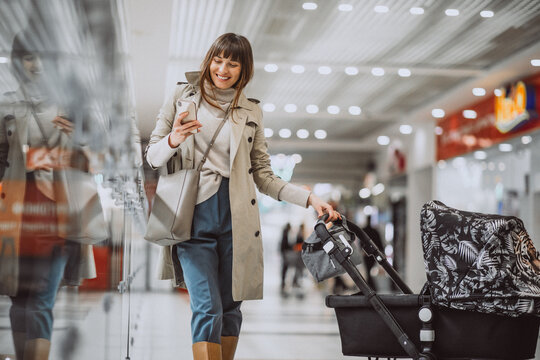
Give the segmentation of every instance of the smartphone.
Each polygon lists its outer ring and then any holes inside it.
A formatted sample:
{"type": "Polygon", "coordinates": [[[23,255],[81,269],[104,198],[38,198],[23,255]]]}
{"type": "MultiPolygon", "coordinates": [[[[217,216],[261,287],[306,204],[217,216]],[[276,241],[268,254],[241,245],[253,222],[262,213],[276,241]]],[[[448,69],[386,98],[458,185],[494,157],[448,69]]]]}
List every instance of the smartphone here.
{"type": "MultiPolygon", "coordinates": [[[[195,102],[190,100],[177,100],[176,104],[177,112],[177,116],[182,113],[186,111],[188,111],[188,115],[183,119],[181,123],[184,124],[190,121],[197,120],[197,108],[195,102]]],[[[192,133],[195,134],[197,133],[197,130],[193,130],[192,133]]]]}

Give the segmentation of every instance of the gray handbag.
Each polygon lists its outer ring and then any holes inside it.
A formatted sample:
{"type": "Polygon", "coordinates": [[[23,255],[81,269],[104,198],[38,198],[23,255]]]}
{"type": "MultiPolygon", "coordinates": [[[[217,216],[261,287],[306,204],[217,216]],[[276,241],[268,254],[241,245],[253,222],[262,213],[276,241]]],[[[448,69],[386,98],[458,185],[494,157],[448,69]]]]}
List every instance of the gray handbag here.
{"type": "MultiPolygon", "coordinates": [[[[323,242],[315,231],[304,241],[302,248],[302,259],[305,265],[317,282],[318,282],[344,274],[346,272],[339,263],[332,261],[330,257],[325,251],[323,242]]],[[[354,265],[359,265],[362,261],[362,257],[358,248],[354,245],[355,235],[347,226],[347,221],[343,215],[342,219],[334,222],[331,228],[327,230],[330,236],[331,240],[340,250],[346,247],[350,248],[351,252],[350,258],[354,265]]],[[[324,223],[323,219],[318,219],[317,224],[324,223]]]]}
{"type": "Polygon", "coordinates": [[[157,245],[168,246],[176,244],[190,239],[193,217],[198,191],[200,172],[209,152],[228,117],[230,109],[230,106],[217,129],[200,163],[197,168],[189,169],[183,169],[170,174],[160,176],[158,182],[154,199],[144,238],[149,241],[157,245]]]}

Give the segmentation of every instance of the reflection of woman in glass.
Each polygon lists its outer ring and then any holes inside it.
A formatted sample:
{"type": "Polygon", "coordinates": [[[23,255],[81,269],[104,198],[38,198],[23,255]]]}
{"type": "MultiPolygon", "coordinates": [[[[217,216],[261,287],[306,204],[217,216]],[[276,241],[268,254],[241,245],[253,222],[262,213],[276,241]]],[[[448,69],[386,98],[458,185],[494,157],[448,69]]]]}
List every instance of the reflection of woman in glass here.
{"type": "Polygon", "coordinates": [[[177,284],[187,286],[193,311],[192,324],[193,355],[195,359],[233,359],[242,322],[241,301],[262,298],[263,257],[259,215],[255,186],[263,193],[304,207],[311,206],[321,215],[327,211],[333,221],[339,216],[331,206],[303,188],[287,183],[273,173],[267,149],[261,110],[256,100],[246,98],[243,91],[253,75],[253,56],[250,44],[245,37],[230,33],[219,37],[210,48],[201,66],[201,73],[186,73],[188,83],[179,85],[162,107],[147,150],[147,160],[153,168],[165,167],[171,170],[198,166],[209,143],[214,144],[203,164],[193,222],[191,240],[163,249],[164,261],[163,278],[174,277],[177,284]],[[194,101],[198,105],[197,120],[181,124],[188,112],[178,113],[177,106],[178,100],[194,101]],[[220,124],[224,124],[214,142],[213,137],[220,124]],[[192,136],[192,129],[198,134],[192,136]]]}
{"type": "Polygon", "coordinates": [[[0,293],[10,295],[12,302],[10,318],[17,359],[48,359],[53,319],[52,311],[59,286],[63,276],[68,284],[76,282],[80,276],[91,275],[81,273],[78,266],[81,262],[81,246],[58,237],[58,216],[60,212],[55,192],[54,170],[66,167],[71,160],[63,150],[67,147],[72,129],[71,121],[60,116],[61,110],[51,99],[45,85],[43,60],[32,44],[33,39],[24,31],[14,38],[11,59],[13,72],[19,83],[19,90],[4,94],[0,111],[0,179],[2,186],[0,197],[0,225],[2,229],[1,248],[15,251],[0,253],[0,262],[6,261],[11,266],[0,266],[0,293]],[[77,265],[66,267],[68,261],[77,265]],[[72,269],[71,273],[64,271],[68,268],[72,269]]]}

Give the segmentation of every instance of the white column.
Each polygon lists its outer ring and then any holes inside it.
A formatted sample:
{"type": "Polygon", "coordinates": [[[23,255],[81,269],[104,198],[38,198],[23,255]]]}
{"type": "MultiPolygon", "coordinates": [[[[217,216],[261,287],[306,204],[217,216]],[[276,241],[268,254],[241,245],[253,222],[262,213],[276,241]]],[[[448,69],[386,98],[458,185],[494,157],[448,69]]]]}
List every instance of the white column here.
{"type": "Polygon", "coordinates": [[[435,125],[432,121],[415,125],[414,137],[408,150],[407,183],[407,232],[405,262],[405,279],[407,283],[413,291],[418,292],[426,281],[423,253],[421,243],[420,220],[420,213],[422,205],[428,201],[433,199],[434,190],[434,173],[433,168],[435,161],[435,140],[434,131],[435,125]]]}

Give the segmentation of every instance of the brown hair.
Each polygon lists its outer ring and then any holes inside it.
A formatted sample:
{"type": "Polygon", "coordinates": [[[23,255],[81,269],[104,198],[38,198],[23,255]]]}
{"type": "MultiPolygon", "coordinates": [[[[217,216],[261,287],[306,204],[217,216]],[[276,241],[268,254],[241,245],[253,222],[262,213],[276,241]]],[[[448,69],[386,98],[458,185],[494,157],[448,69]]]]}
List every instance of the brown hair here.
{"type": "Polygon", "coordinates": [[[215,56],[221,56],[232,60],[241,64],[241,71],[239,79],[233,86],[236,90],[235,96],[231,104],[231,110],[237,107],[240,95],[243,90],[253,76],[254,70],[254,65],[252,49],[250,44],[246,37],[232,33],[227,33],[218,37],[214,42],[208,51],[201,65],[200,80],[200,89],[202,97],[211,105],[219,108],[217,104],[210,100],[205,90],[205,82],[213,86],[210,71],[210,66],[215,56]]]}

